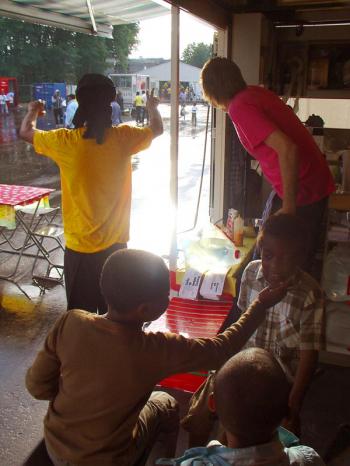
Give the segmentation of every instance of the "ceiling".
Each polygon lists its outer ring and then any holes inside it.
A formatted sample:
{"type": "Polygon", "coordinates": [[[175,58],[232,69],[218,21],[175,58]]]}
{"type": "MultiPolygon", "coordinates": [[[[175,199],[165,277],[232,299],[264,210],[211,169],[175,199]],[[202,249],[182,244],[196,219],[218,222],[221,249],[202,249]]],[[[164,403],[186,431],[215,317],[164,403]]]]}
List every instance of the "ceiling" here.
{"type": "Polygon", "coordinates": [[[96,35],[107,37],[111,37],[113,25],[130,23],[163,15],[169,12],[169,5],[161,0],[46,0],[0,0],[0,15],[17,19],[21,19],[30,22],[55,26],[96,35]]]}
{"type": "Polygon", "coordinates": [[[340,0],[204,0],[200,1],[196,0],[165,0],[169,3],[178,6],[184,10],[189,12],[220,28],[224,28],[231,23],[231,15],[234,13],[249,13],[258,12],[262,13],[274,22],[281,23],[315,21],[345,21],[349,22],[350,18],[350,1],[340,0]]]}
{"type": "Polygon", "coordinates": [[[160,16],[169,12],[170,4],[175,5],[220,28],[226,28],[231,22],[232,13],[238,13],[261,12],[276,24],[286,24],[295,22],[314,23],[325,21],[337,22],[342,21],[350,22],[350,1],[338,0],[164,0],[23,0],[0,0],[0,15],[36,23],[50,25],[111,38],[113,25],[129,23],[160,16]]]}

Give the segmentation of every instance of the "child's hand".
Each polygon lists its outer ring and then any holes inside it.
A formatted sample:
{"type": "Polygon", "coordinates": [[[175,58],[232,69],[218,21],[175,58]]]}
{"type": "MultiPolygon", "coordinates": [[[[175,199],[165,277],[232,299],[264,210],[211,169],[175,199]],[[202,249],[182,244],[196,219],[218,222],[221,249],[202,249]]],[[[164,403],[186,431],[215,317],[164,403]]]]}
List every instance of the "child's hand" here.
{"type": "Polygon", "coordinates": [[[258,297],[258,301],[262,304],[267,308],[268,308],[273,306],[282,300],[286,294],[289,283],[290,282],[285,282],[283,283],[282,283],[278,286],[273,288],[269,286],[265,288],[259,293],[258,297]]]}

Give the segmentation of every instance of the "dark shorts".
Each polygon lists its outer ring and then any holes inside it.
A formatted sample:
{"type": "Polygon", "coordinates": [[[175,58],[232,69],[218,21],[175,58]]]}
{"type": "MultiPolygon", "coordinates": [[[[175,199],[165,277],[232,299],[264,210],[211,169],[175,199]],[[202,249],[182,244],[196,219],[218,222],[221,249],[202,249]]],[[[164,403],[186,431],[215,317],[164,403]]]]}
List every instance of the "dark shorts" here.
{"type": "Polygon", "coordinates": [[[117,243],[104,250],[94,253],[82,253],[74,251],[68,248],[65,249],[64,266],[65,281],[67,301],[67,309],[82,309],[91,312],[97,312],[101,314],[107,313],[107,305],[101,293],[99,284],[101,272],[105,261],[113,252],[127,247],[126,243],[117,243]]]}

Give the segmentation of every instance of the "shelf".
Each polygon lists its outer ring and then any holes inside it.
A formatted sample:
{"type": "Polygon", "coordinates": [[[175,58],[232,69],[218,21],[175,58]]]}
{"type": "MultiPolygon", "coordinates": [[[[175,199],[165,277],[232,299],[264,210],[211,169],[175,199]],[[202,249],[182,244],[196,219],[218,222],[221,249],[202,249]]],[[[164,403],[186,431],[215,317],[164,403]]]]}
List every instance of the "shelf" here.
{"type": "Polygon", "coordinates": [[[302,97],[307,98],[313,98],[334,99],[346,99],[350,98],[350,90],[349,88],[346,88],[342,89],[306,89],[302,97]]]}
{"type": "Polygon", "coordinates": [[[346,367],[350,367],[350,354],[345,354],[347,353],[337,351],[337,349],[332,348],[334,347],[329,346],[326,350],[320,351],[319,356],[319,360],[321,363],[334,365],[346,367]]]}
{"type": "Polygon", "coordinates": [[[332,239],[327,238],[328,243],[343,243],[341,244],[346,243],[344,244],[350,243],[350,239],[345,240],[339,239],[338,240],[332,239]]]}
{"type": "Polygon", "coordinates": [[[330,195],[329,201],[328,208],[342,211],[346,211],[350,210],[350,193],[334,193],[330,195]]]}

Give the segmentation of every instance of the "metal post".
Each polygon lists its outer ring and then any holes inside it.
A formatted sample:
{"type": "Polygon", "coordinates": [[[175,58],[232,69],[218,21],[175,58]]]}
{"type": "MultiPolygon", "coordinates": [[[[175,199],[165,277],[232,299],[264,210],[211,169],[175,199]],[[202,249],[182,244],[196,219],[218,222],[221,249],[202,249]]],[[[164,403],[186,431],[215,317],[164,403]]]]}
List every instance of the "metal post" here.
{"type": "Polygon", "coordinates": [[[171,103],[170,126],[170,152],[171,162],[170,189],[173,217],[172,234],[170,250],[169,266],[171,271],[175,272],[177,264],[177,218],[178,196],[178,149],[179,127],[179,46],[179,8],[172,5],[171,10],[171,103]]]}

